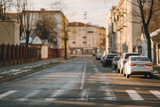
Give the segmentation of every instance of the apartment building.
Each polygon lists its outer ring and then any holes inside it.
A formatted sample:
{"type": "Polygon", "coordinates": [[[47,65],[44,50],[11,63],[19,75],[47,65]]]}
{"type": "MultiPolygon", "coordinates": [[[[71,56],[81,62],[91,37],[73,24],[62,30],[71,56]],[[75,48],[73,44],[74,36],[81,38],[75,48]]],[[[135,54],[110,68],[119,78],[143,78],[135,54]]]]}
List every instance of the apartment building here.
{"type": "MultiPolygon", "coordinates": [[[[27,28],[28,25],[29,27],[29,28],[31,31],[30,35],[35,35],[35,31],[34,30],[36,27],[36,23],[40,18],[42,15],[42,14],[51,18],[54,20],[54,25],[53,25],[56,29],[58,33],[57,36],[57,38],[58,42],[56,46],[53,44],[51,42],[49,47],[53,49],[58,49],[63,50],[63,53],[62,53],[64,56],[64,50],[65,46],[64,43],[65,45],[64,40],[65,32],[67,32],[68,28],[68,20],[65,16],[61,11],[53,11],[42,9],[38,11],[26,11],[24,15],[22,21],[23,19],[23,24],[24,28],[27,28]]],[[[26,37],[25,29],[24,30],[22,38],[26,37]]],[[[67,39],[67,43],[68,44],[68,41],[67,39]]],[[[67,45],[67,47],[69,46],[67,45]]],[[[68,37],[68,34],[67,35],[68,37]]]]}
{"type": "Polygon", "coordinates": [[[101,41],[104,38],[105,38],[105,28],[100,28],[93,25],[81,23],[82,22],[71,22],[73,23],[69,23],[69,43],[70,53],[73,54],[91,54],[98,51],[97,50],[97,49],[103,47],[101,46],[103,42],[104,41],[101,41]],[[100,44],[100,40],[101,42],[100,44]],[[98,44],[99,43],[99,46],[98,44]]]}

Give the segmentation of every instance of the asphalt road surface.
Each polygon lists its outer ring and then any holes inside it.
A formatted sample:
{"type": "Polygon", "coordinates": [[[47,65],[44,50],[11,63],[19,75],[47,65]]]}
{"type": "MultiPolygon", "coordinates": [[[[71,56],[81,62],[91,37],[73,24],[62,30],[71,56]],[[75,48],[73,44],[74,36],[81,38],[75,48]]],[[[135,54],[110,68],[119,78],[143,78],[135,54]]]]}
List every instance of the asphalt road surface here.
{"type": "Polygon", "coordinates": [[[64,64],[59,65],[52,68],[47,68],[44,70],[12,81],[0,84],[0,107],[90,107],[126,107],[141,106],[141,107],[145,106],[149,107],[160,106],[160,80],[156,79],[147,79],[142,76],[133,76],[128,79],[110,68],[111,67],[102,67],[101,63],[91,56],[81,56],[83,57],[78,57],[64,64]]]}

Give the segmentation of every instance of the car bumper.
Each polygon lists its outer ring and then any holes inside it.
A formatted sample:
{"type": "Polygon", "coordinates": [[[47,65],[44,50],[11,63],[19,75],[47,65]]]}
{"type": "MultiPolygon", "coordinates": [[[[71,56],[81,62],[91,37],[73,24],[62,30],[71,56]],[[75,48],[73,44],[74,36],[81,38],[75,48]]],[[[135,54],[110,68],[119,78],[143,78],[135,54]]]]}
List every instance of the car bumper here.
{"type": "Polygon", "coordinates": [[[153,69],[151,68],[149,69],[131,69],[129,73],[128,71],[128,74],[133,75],[140,75],[149,74],[153,74],[153,69]]]}

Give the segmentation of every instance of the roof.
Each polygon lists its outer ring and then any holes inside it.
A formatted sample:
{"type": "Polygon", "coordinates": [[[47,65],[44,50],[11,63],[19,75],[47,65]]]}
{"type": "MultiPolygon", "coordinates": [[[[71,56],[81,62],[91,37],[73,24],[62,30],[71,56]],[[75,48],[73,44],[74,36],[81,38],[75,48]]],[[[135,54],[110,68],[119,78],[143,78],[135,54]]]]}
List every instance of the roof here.
{"type": "MultiPolygon", "coordinates": [[[[31,36],[29,38],[29,44],[34,45],[43,45],[43,42],[39,36],[35,35],[31,36]],[[40,41],[33,42],[33,41],[37,36],[40,40],[40,41]]],[[[20,40],[20,44],[25,44],[26,42],[26,38],[24,38],[20,40]]]]}
{"type": "Polygon", "coordinates": [[[160,29],[156,30],[156,31],[151,33],[150,35],[153,42],[156,43],[160,44],[160,29]]]}
{"type": "Polygon", "coordinates": [[[81,23],[83,22],[72,22],[67,25],[70,27],[97,27],[92,25],[81,23]]]}

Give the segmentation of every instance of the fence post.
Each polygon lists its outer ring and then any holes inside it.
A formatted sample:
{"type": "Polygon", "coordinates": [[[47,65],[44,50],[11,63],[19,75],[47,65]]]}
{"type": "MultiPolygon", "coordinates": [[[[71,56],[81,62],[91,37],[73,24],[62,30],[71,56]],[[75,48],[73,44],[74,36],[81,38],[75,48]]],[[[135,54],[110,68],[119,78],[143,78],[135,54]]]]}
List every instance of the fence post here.
{"type": "Polygon", "coordinates": [[[12,43],[12,50],[11,48],[12,52],[12,54],[13,66],[15,63],[15,47],[12,43]]]}
{"type": "Polygon", "coordinates": [[[6,47],[3,42],[2,47],[2,53],[3,51],[2,56],[3,62],[3,66],[6,66],[6,47]]]}
{"type": "Polygon", "coordinates": [[[20,46],[16,45],[16,61],[17,59],[16,63],[19,64],[19,47],[20,46]]]}
{"type": "Polygon", "coordinates": [[[7,57],[9,64],[10,66],[11,64],[11,47],[8,42],[7,49],[7,57]]]}

